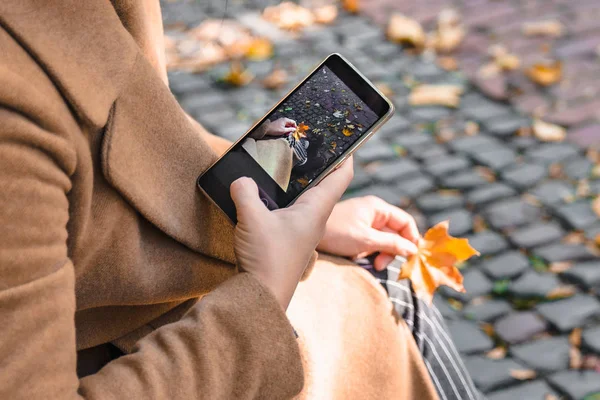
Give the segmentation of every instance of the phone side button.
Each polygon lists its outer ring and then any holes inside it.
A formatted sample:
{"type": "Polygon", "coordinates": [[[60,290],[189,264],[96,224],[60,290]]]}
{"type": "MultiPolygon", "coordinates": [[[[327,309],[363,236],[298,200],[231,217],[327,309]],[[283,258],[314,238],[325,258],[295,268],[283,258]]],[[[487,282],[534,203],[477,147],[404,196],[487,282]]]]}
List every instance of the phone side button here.
{"type": "Polygon", "coordinates": [[[336,166],[335,166],[334,170],[336,170],[341,167],[341,166],[345,160],[349,157],[347,155],[340,159],[340,160],[336,166]]]}

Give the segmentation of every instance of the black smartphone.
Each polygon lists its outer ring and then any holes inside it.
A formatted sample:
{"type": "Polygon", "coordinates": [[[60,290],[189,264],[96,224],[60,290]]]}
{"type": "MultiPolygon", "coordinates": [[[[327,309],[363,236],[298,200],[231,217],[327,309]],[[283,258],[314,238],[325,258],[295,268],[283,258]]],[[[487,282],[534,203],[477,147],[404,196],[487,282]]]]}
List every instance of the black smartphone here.
{"type": "Polygon", "coordinates": [[[198,178],[198,186],[233,222],[237,223],[235,206],[230,196],[230,184],[242,176],[253,178],[259,188],[259,195],[265,206],[272,210],[289,206],[306,190],[315,185],[344,161],[382,125],[393,113],[393,105],[378,89],[341,55],[331,54],[231,147],[226,153],[198,178]]]}

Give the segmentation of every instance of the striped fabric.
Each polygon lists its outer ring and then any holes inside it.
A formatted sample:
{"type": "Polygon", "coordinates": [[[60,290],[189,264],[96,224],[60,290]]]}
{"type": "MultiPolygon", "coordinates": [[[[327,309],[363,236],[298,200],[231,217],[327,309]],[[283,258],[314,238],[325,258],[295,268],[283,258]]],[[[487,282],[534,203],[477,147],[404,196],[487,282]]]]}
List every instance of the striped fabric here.
{"type": "Polygon", "coordinates": [[[384,286],[397,313],[405,320],[413,335],[435,387],[441,400],[477,400],[481,398],[472,381],[449,334],[442,316],[435,306],[430,306],[416,297],[408,280],[396,281],[404,260],[399,258],[391,263],[386,270],[380,271],[370,270],[375,277],[384,286]]]}
{"type": "Polygon", "coordinates": [[[307,149],[309,145],[309,141],[305,138],[301,138],[300,140],[296,140],[292,134],[285,136],[294,152],[294,166],[299,166],[303,165],[307,162],[308,156],[307,149]]]}

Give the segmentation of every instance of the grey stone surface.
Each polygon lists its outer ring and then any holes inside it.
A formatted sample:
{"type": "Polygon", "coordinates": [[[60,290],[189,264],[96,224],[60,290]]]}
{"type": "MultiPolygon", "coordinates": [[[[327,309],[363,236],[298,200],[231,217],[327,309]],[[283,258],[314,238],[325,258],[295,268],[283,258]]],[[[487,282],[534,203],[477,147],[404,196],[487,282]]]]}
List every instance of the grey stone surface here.
{"type": "Polygon", "coordinates": [[[380,185],[378,184],[359,189],[355,191],[349,192],[344,195],[343,199],[361,197],[369,195],[373,195],[379,197],[389,203],[393,205],[400,205],[402,201],[402,196],[395,190],[391,187],[386,185],[380,185]]]}
{"type": "Polygon", "coordinates": [[[590,175],[593,167],[593,163],[586,158],[582,157],[581,158],[570,161],[565,164],[563,168],[564,173],[570,178],[575,180],[579,179],[588,178],[590,175]]]}
{"type": "Polygon", "coordinates": [[[435,143],[432,135],[422,132],[411,132],[396,136],[392,142],[410,151],[416,148],[422,148],[425,146],[431,145],[435,143]]]}
{"type": "Polygon", "coordinates": [[[462,313],[467,319],[486,322],[491,322],[507,314],[513,310],[507,301],[499,299],[490,299],[479,303],[473,304],[469,304],[463,308],[462,313]]]}
{"type": "Polygon", "coordinates": [[[494,325],[496,334],[503,340],[508,343],[513,344],[524,342],[532,338],[533,336],[546,330],[547,325],[545,321],[539,317],[536,313],[529,311],[525,311],[521,312],[515,312],[504,317],[496,321],[494,325]]]}
{"type": "Polygon", "coordinates": [[[442,296],[439,292],[436,292],[433,299],[433,303],[445,320],[452,319],[456,319],[460,317],[459,311],[451,307],[447,301],[442,296]]]}
{"type": "Polygon", "coordinates": [[[592,319],[600,317],[600,302],[595,298],[589,295],[578,294],[570,298],[553,302],[541,304],[536,307],[539,313],[557,329],[561,332],[569,332],[574,328],[583,326],[586,323],[591,323],[592,319]]]}
{"type": "Polygon", "coordinates": [[[515,386],[489,393],[487,399],[490,400],[549,400],[548,394],[558,398],[557,394],[542,380],[537,380],[527,383],[520,384],[515,386]]]}
{"type": "Polygon", "coordinates": [[[518,198],[497,201],[484,209],[484,215],[489,222],[494,228],[499,229],[521,226],[533,222],[539,218],[541,214],[540,209],[518,198]]]}
{"type": "Polygon", "coordinates": [[[516,150],[522,151],[539,145],[541,143],[535,137],[531,136],[518,136],[510,139],[510,145],[516,150]]]}
{"type": "Polygon", "coordinates": [[[367,142],[355,153],[355,157],[358,162],[365,163],[396,158],[398,156],[392,147],[388,144],[381,141],[372,139],[367,142]]]}
{"type": "Polygon", "coordinates": [[[562,284],[555,274],[549,273],[540,273],[530,270],[523,274],[517,279],[509,284],[508,289],[508,293],[516,297],[526,298],[529,297],[545,297],[553,290],[562,284]]]}
{"type": "Polygon", "coordinates": [[[480,271],[476,268],[472,268],[462,274],[464,278],[463,283],[465,289],[465,293],[458,292],[447,286],[440,287],[440,289],[445,296],[457,299],[463,302],[467,302],[474,298],[491,293],[493,286],[492,282],[480,271]]]}
{"type": "Polygon", "coordinates": [[[481,263],[481,269],[487,273],[492,279],[497,280],[511,278],[521,275],[524,272],[529,269],[529,261],[525,255],[518,251],[509,251],[488,259],[481,263]]]}
{"type": "Polygon", "coordinates": [[[538,164],[525,163],[523,164],[514,166],[509,168],[502,172],[501,176],[506,182],[515,187],[522,190],[532,187],[546,177],[548,172],[546,167],[538,164]]]}
{"type": "Polygon", "coordinates": [[[444,177],[440,181],[442,186],[449,189],[454,189],[464,191],[480,187],[487,184],[488,182],[483,175],[479,172],[475,170],[471,170],[449,175],[444,177]]]}
{"type": "Polygon", "coordinates": [[[494,182],[474,189],[467,194],[466,198],[466,202],[474,206],[479,206],[505,198],[513,196],[516,194],[515,189],[503,183],[498,182],[494,182]]]}
{"type": "Polygon", "coordinates": [[[369,174],[366,173],[365,170],[355,165],[354,168],[354,176],[347,190],[355,190],[363,187],[369,184],[372,180],[369,174]]]}
{"type": "Polygon", "coordinates": [[[480,122],[484,122],[493,118],[504,116],[510,113],[510,109],[508,106],[492,101],[477,93],[472,93],[464,96],[460,106],[460,108],[466,116],[480,122]]]}
{"type": "Polygon", "coordinates": [[[436,177],[441,177],[447,175],[452,174],[465,169],[469,167],[471,164],[465,157],[457,156],[449,156],[444,158],[436,159],[428,159],[425,165],[425,170],[432,175],[436,177]]]}
{"type": "Polygon", "coordinates": [[[578,230],[582,230],[594,224],[598,220],[598,216],[594,212],[591,207],[591,202],[588,200],[581,200],[576,202],[565,204],[555,208],[555,212],[558,217],[572,228],[578,230]]]}
{"type": "Polygon", "coordinates": [[[518,382],[517,380],[510,375],[511,370],[522,370],[527,368],[520,363],[509,358],[494,360],[481,356],[472,356],[465,358],[465,365],[477,387],[485,393],[518,382]]]}
{"type": "Polygon", "coordinates": [[[561,238],[565,234],[562,228],[558,223],[552,222],[536,222],[532,224],[519,229],[512,232],[507,235],[509,239],[515,246],[526,249],[550,243],[561,238]]]}
{"type": "Polygon", "coordinates": [[[481,331],[476,323],[462,320],[451,320],[446,322],[450,333],[456,346],[458,351],[463,354],[471,354],[491,350],[493,347],[493,342],[486,334],[481,331]]]}
{"type": "Polygon", "coordinates": [[[580,285],[587,289],[600,288],[600,261],[591,261],[585,262],[578,263],[568,270],[562,273],[560,276],[569,281],[580,285]]]}
{"type": "Polygon", "coordinates": [[[429,213],[444,210],[450,208],[460,207],[464,205],[464,198],[459,192],[434,192],[422,196],[417,199],[416,203],[419,208],[426,213],[429,213]]]}
{"type": "Polygon", "coordinates": [[[538,256],[550,263],[564,261],[573,261],[588,260],[596,258],[596,257],[584,244],[579,244],[555,243],[537,248],[533,250],[534,255],[538,256]]]}
{"type": "Polygon", "coordinates": [[[408,120],[399,114],[397,113],[385,124],[381,128],[375,135],[380,138],[398,138],[408,134],[406,131],[410,128],[411,124],[409,120],[408,120]]]}
{"type": "Polygon", "coordinates": [[[450,115],[452,113],[448,108],[439,106],[419,106],[411,108],[409,115],[412,120],[424,122],[434,122],[439,120],[450,115]]]}
{"type": "Polygon", "coordinates": [[[386,183],[408,178],[419,174],[419,166],[414,161],[407,159],[400,159],[380,164],[374,171],[372,175],[377,181],[386,183]]]}
{"type": "Polygon", "coordinates": [[[429,144],[421,147],[415,148],[411,151],[412,156],[416,159],[426,162],[429,160],[439,159],[448,156],[447,148],[439,144],[429,144]]]}
{"type": "Polygon", "coordinates": [[[563,370],[569,368],[570,352],[570,346],[568,337],[564,336],[540,339],[530,342],[510,347],[510,354],[516,359],[520,361],[532,369],[539,373],[548,373],[563,370]]]}
{"type": "Polygon", "coordinates": [[[585,235],[587,239],[591,240],[595,240],[598,235],[600,235],[600,223],[596,223],[585,229],[585,235]]]}
{"type": "Polygon", "coordinates": [[[519,115],[512,115],[510,116],[503,116],[498,118],[494,118],[487,120],[482,124],[485,131],[490,133],[496,136],[502,137],[506,137],[511,135],[515,133],[520,128],[529,126],[531,123],[530,119],[523,117],[519,115]]]}
{"type": "Polygon", "coordinates": [[[464,209],[454,209],[450,210],[445,210],[432,215],[429,219],[431,225],[434,225],[445,220],[449,220],[449,233],[453,236],[463,236],[472,230],[473,223],[472,216],[470,212],[464,209]]]}
{"type": "Polygon", "coordinates": [[[506,240],[499,234],[493,231],[486,230],[467,237],[472,247],[479,251],[482,256],[492,255],[493,254],[498,253],[508,248],[508,244],[506,240]]]}
{"type": "Polygon", "coordinates": [[[588,328],[583,331],[582,336],[582,342],[583,346],[591,350],[596,354],[600,354],[600,325],[588,328]]]}
{"type": "Polygon", "coordinates": [[[424,175],[420,175],[415,177],[408,179],[402,181],[397,184],[396,187],[400,194],[409,198],[413,198],[417,197],[433,188],[434,188],[435,184],[432,178],[428,176],[424,175]]]}
{"type": "Polygon", "coordinates": [[[565,182],[557,181],[551,181],[547,182],[544,182],[539,185],[530,192],[535,197],[543,204],[548,205],[552,205],[564,202],[564,200],[574,196],[575,192],[575,188],[571,185],[565,182]]]}
{"type": "Polygon", "coordinates": [[[495,150],[503,147],[499,140],[493,137],[485,135],[475,135],[473,136],[463,136],[448,142],[448,147],[456,152],[470,154],[475,154],[485,150],[495,150]]]}
{"type": "Polygon", "coordinates": [[[598,372],[589,370],[585,371],[579,371],[572,370],[568,371],[564,371],[553,374],[548,379],[550,384],[555,387],[558,391],[567,395],[572,399],[581,400],[586,396],[600,391],[600,380],[598,377],[598,372]]]}
{"type": "Polygon", "coordinates": [[[538,163],[547,165],[555,163],[561,163],[578,155],[579,151],[576,146],[568,143],[547,143],[534,147],[527,152],[527,157],[535,163],[538,163]]]}
{"type": "Polygon", "coordinates": [[[495,170],[500,170],[511,165],[515,162],[516,158],[516,154],[513,149],[507,148],[500,148],[498,149],[491,149],[483,151],[474,152],[471,156],[477,163],[486,166],[495,170]]]}

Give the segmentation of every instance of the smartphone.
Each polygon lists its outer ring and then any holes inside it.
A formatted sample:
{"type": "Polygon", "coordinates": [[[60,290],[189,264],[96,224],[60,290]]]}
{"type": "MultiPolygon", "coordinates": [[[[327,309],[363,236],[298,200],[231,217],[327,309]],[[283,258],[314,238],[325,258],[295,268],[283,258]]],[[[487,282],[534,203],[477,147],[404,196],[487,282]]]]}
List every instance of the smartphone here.
{"type": "Polygon", "coordinates": [[[378,89],[341,55],[332,53],[293,89],[244,135],[219,159],[197,179],[198,186],[235,224],[237,220],[235,206],[230,196],[230,184],[242,176],[253,178],[259,189],[259,196],[267,208],[273,210],[289,206],[305,191],[316,185],[328,174],[335,169],[391,117],[394,110],[393,105],[378,89]]]}

